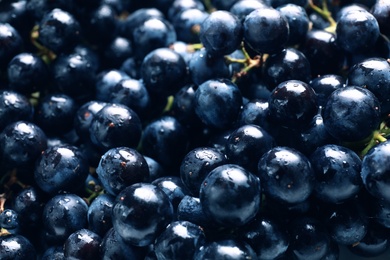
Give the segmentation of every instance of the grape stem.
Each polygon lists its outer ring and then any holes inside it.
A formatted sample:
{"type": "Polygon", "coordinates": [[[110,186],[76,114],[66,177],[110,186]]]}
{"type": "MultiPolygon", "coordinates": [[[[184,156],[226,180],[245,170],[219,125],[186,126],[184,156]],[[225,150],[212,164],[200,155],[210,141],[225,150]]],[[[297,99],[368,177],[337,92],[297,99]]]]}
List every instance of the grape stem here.
{"type": "Polygon", "coordinates": [[[246,75],[253,68],[262,66],[263,63],[266,56],[265,54],[258,55],[253,58],[251,58],[245,48],[244,43],[241,44],[241,49],[243,53],[245,58],[243,59],[239,59],[233,58],[229,56],[225,56],[225,60],[229,63],[240,63],[245,65],[240,71],[234,74],[232,78],[232,82],[236,82],[239,78],[246,75]]]}
{"type": "Polygon", "coordinates": [[[330,33],[335,33],[337,23],[332,16],[332,14],[329,10],[327,4],[327,0],[322,0],[322,8],[321,8],[317,6],[313,3],[313,0],[308,0],[308,6],[320,15],[329,22],[330,26],[326,28],[325,27],[325,31],[332,32],[330,33]]]}
{"type": "Polygon", "coordinates": [[[52,51],[44,46],[38,41],[39,35],[39,30],[38,32],[39,26],[37,25],[35,26],[34,26],[31,32],[30,39],[33,45],[38,49],[38,53],[46,64],[48,64],[56,58],[56,54],[52,51]]]}
{"type": "Polygon", "coordinates": [[[390,128],[388,128],[385,122],[382,122],[380,125],[379,130],[374,131],[372,138],[370,140],[365,147],[360,153],[361,158],[363,158],[369,151],[372,148],[378,144],[382,142],[384,142],[388,140],[387,138],[390,136],[390,128]]]}

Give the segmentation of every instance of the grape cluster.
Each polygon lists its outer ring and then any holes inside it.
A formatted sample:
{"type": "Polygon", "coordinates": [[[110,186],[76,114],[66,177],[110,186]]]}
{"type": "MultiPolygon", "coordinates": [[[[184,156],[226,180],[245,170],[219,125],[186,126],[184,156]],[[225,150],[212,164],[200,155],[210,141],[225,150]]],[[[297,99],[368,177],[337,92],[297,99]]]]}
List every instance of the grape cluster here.
{"type": "Polygon", "coordinates": [[[390,0],[156,0],[142,1],[120,0],[8,0],[0,2],[0,259],[86,259],[174,260],[179,259],[307,259],[314,260],[360,258],[385,259],[390,257],[390,95],[390,0]]]}

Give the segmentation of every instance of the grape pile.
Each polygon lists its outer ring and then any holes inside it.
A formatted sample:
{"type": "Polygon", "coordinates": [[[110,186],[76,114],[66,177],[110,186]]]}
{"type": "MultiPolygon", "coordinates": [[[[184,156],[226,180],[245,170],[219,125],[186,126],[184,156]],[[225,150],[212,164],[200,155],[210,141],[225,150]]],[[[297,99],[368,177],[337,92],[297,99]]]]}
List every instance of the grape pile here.
{"type": "Polygon", "coordinates": [[[365,258],[385,259],[390,257],[390,73],[390,1],[384,0],[111,0],[0,0],[0,259],[51,259],[133,259],[137,260],[214,259],[278,259],[319,260],[365,258]]]}

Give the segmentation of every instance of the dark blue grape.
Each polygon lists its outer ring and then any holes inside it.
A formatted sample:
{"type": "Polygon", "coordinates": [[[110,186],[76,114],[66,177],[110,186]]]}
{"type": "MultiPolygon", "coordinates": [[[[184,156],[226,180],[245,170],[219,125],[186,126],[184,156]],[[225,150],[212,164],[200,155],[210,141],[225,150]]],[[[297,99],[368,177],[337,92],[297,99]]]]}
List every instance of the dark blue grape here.
{"type": "Polygon", "coordinates": [[[53,197],[46,203],[43,212],[43,230],[46,243],[53,245],[62,245],[68,237],[74,232],[87,227],[87,215],[88,207],[85,201],[80,197],[71,193],[66,194],[60,194],[53,197]]]}
{"type": "Polygon", "coordinates": [[[199,37],[201,42],[207,51],[211,55],[226,55],[236,50],[240,46],[242,39],[243,32],[242,25],[241,21],[237,17],[231,13],[227,11],[215,11],[210,14],[203,22],[200,28],[199,37]]]}
{"type": "Polygon", "coordinates": [[[36,187],[32,186],[31,187],[27,187],[23,189],[15,195],[12,205],[12,209],[18,213],[21,226],[24,229],[35,227],[39,227],[41,223],[43,207],[44,207],[44,202],[43,197],[39,190],[36,187]]]}
{"type": "Polygon", "coordinates": [[[167,47],[171,44],[177,40],[176,32],[172,24],[167,20],[163,18],[151,18],[146,20],[139,25],[135,27],[132,33],[132,40],[134,49],[137,50],[134,55],[138,60],[142,60],[148,53],[158,48],[162,48],[167,47]]]}
{"type": "Polygon", "coordinates": [[[83,186],[83,184],[89,173],[89,169],[87,160],[81,152],[80,149],[74,146],[66,145],[58,146],[50,147],[43,152],[42,155],[38,158],[34,172],[34,177],[39,188],[48,193],[55,194],[61,191],[75,192],[83,186]]]}
{"type": "Polygon", "coordinates": [[[152,158],[166,167],[178,166],[187,152],[188,146],[188,136],[185,128],[180,124],[178,120],[170,116],[163,116],[156,119],[147,125],[144,129],[141,141],[142,149],[143,154],[152,158]]]}
{"type": "Polygon", "coordinates": [[[380,32],[379,25],[377,21],[374,16],[367,11],[361,10],[357,10],[353,11],[350,11],[341,16],[337,23],[336,32],[336,39],[337,45],[347,53],[360,53],[365,52],[373,48],[379,36],[380,32]]]}
{"type": "Polygon", "coordinates": [[[238,164],[253,173],[257,173],[257,166],[258,162],[262,155],[267,152],[276,145],[276,143],[273,137],[261,127],[256,125],[244,125],[234,130],[230,135],[226,143],[225,153],[230,163],[238,164]]]}
{"type": "Polygon", "coordinates": [[[145,86],[150,93],[156,95],[163,95],[167,96],[176,93],[183,85],[187,77],[187,67],[185,62],[181,55],[168,48],[159,48],[152,51],[146,55],[142,62],[140,72],[145,86]]]}
{"type": "Polygon", "coordinates": [[[360,175],[361,165],[361,161],[358,155],[353,151],[348,148],[342,146],[330,144],[318,147],[312,154],[310,158],[311,164],[316,177],[314,195],[321,200],[330,203],[338,204],[353,198],[360,190],[362,186],[362,183],[360,175]]]}
{"type": "Polygon", "coordinates": [[[205,81],[210,80],[216,78],[229,78],[230,75],[229,68],[223,56],[212,56],[208,54],[205,48],[203,48],[193,53],[188,65],[189,72],[193,83],[198,86],[205,82],[205,81]]]}
{"type": "Polygon", "coordinates": [[[206,242],[204,246],[199,247],[195,252],[194,259],[200,259],[207,260],[220,259],[239,260],[252,259],[256,259],[256,254],[250,246],[246,242],[235,240],[229,239],[225,239],[227,240],[222,240],[206,242]]]}
{"type": "Polygon", "coordinates": [[[316,115],[318,107],[316,100],[316,95],[313,89],[305,82],[298,80],[289,80],[281,83],[273,90],[268,101],[269,105],[269,115],[272,121],[282,126],[294,129],[300,129],[307,128],[312,119],[316,115]]]}
{"type": "Polygon", "coordinates": [[[91,204],[89,205],[87,217],[88,219],[88,227],[89,229],[102,237],[106,234],[111,227],[112,229],[112,218],[111,214],[115,199],[114,197],[108,194],[101,194],[93,200],[91,204]]]}
{"type": "Polygon", "coordinates": [[[358,201],[349,201],[344,203],[336,205],[331,208],[329,212],[326,216],[326,220],[327,228],[329,232],[330,236],[337,244],[342,245],[352,245],[357,244],[363,239],[367,232],[368,228],[368,221],[366,218],[358,201]]]}
{"type": "Polygon", "coordinates": [[[149,170],[149,182],[151,182],[156,179],[162,177],[166,175],[166,173],[164,167],[159,163],[155,160],[147,156],[144,156],[145,159],[147,163],[149,170]]]}
{"type": "MultiPolygon", "coordinates": [[[[287,3],[283,5],[279,5],[276,9],[286,18],[289,25],[289,36],[287,44],[291,46],[302,43],[304,40],[306,35],[309,30],[310,21],[304,6],[301,6],[294,2],[295,3],[287,3]]],[[[302,1],[308,1],[304,0],[302,1]]]]}
{"type": "Polygon", "coordinates": [[[76,231],[69,236],[64,243],[64,248],[63,248],[65,259],[96,259],[100,257],[100,245],[102,238],[95,233],[87,229],[81,229],[76,231]]]}
{"type": "Polygon", "coordinates": [[[8,23],[0,23],[0,46],[2,46],[0,49],[0,67],[1,69],[5,69],[8,64],[13,57],[18,54],[21,53],[24,46],[23,40],[21,36],[17,30],[14,27],[8,23]]]}
{"type": "Polygon", "coordinates": [[[243,125],[252,124],[257,125],[268,131],[271,129],[271,125],[269,121],[268,114],[268,110],[269,106],[267,100],[258,99],[254,99],[243,105],[243,107],[240,114],[238,123],[239,125],[243,125]]]}
{"type": "Polygon", "coordinates": [[[49,72],[47,67],[43,60],[38,56],[32,53],[28,53],[24,52],[14,56],[7,66],[7,76],[9,84],[8,88],[17,92],[22,93],[28,95],[34,92],[40,91],[44,90],[47,86],[49,81],[49,72]]]}
{"type": "Polygon", "coordinates": [[[102,259],[110,259],[121,260],[134,259],[138,260],[144,259],[145,253],[144,254],[145,249],[142,247],[134,246],[124,242],[122,238],[118,234],[113,227],[105,233],[107,234],[103,238],[100,247],[100,255],[102,259]]]}
{"type": "Polygon", "coordinates": [[[254,50],[259,53],[274,53],[282,50],[288,41],[289,33],[289,26],[287,20],[280,12],[275,9],[266,7],[264,8],[260,8],[253,11],[249,14],[246,17],[243,24],[244,30],[244,41],[254,50]]]}
{"type": "Polygon", "coordinates": [[[389,63],[386,59],[377,57],[372,57],[364,60],[352,66],[348,73],[347,85],[358,86],[366,88],[369,90],[377,97],[381,104],[382,115],[387,115],[390,111],[390,92],[387,87],[390,82],[390,67],[389,63]]]}
{"type": "Polygon", "coordinates": [[[105,102],[92,100],[85,103],[78,108],[74,117],[74,123],[73,121],[74,128],[78,136],[84,141],[89,141],[90,139],[89,127],[96,113],[100,111],[107,103],[105,102]]]}
{"type": "Polygon", "coordinates": [[[289,235],[285,227],[281,222],[274,218],[268,216],[260,215],[247,225],[243,227],[240,237],[252,247],[256,254],[259,259],[276,259],[281,256],[287,251],[290,241],[289,235]]]}
{"type": "MultiPolygon", "coordinates": [[[[345,86],[345,80],[342,76],[335,74],[326,74],[312,79],[309,84],[314,91],[315,91],[317,98],[317,102],[319,106],[324,107],[326,103],[328,98],[331,94],[334,91],[345,86]]],[[[353,84],[356,85],[358,84],[353,84]]]]}
{"type": "Polygon", "coordinates": [[[390,202],[390,193],[388,188],[390,181],[388,174],[387,174],[390,168],[390,162],[388,159],[390,155],[390,140],[385,142],[381,143],[371,149],[363,158],[362,163],[361,176],[365,187],[370,194],[376,198],[381,200],[385,200],[386,202],[390,202]]]}
{"type": "Polygon", "coordinates": [[[135,52],[134,50],[133,43],[127,38],[118,35],[115,37],[104,47],[103,52],[103,65],[104,65],[106,69],[113,68],[119,68],[124,61],[129,58],[133,56],[135,52]]]}
{"type": "Polygon", "coordinates": [[[255,0],[239,0],[234,3],[231,7],[229,11],[240,19],[243,24],[244,21],[246,16],[253,11],[257,9],[263,8],[267,7],[265,1],[255,0]]]}
{"type": "Polygon", "coordinates": [[[374,5],[372,7],[370,11],[371,13],[376,19],[379,25],[380,31],[381,33],[386,35],[389,36],[390,34],[390,14],[389,16],[390,10],[390,3],[386,1],[376,1],[374,5]]]}
{"type": "Polygon", "coordinates": [[[0,90],[0,131],[2,131],[7,125],[17,121],[32,121],[34,109],[32,105],[29,101],[26,96],[14,91],[8,90],[0,90]]]}
{"type": "Polygon", "coordinates": [[[197,9],[203,11],[204,11],[205,8],[202,2],[203,1],[193,0],[174,0],[168,10],[167,16],[170,21],[173,21],[176,17],[178,15],[182,12],[189,9],[197,9]]]}
{"type": "Polygon", "coordinates": [[[288,147],[275,147],[263,155],[259,161],[257,174],[262,182],[262,188],[265,195],[283,204],[295,204],[303,202],[309,197],[314,189],[315,176],[309,160],[302,154],[296,150],[288,147]]]}
{"type": "Polygon", "coordinates": [[[310,64],[308,60],[303,53],[296,49],[292,48],[287,48],[279,52],[269,56],[266,61],[263,67],[264,71],[264,79],[268,85],[269,89],[273,89],[279,84],[285,81],[290,80],[299,80],[304,82],[309,83],[311,76],[311,68],[310,64]]]}
{"type": "Polygon", "coordinates": [[[154,185],[145,183],[138,183],[127,187],[117,196],[116,203],[113,208],[112,215],[114,229],[123,240],[128,244],[138,246],[146,246],[152,244],[155,240],[165,228],[173,219],[173,207],[168,197],[161,189],[154,185]]]}
{"type": "Polygon", "coordinates": [[[111,6],[107,4],[101,4],[97,9],[92,12],[85,28],[84,32],[86,36],[92,43],[99,45],[103,45],[107,44],[115,37],[119,30],[119,27],[117,17],[118,14],[115,9],[111,6]]]}
{"type": "Polygon", "coordinates": [[[233,164],[224,164],[213,169],[205,178],[201,186],[199,196],[202,208],[206,215],[221,226],[228,227],[235,227],[242,226],[252,220],[260,209],[261,197],[260,179],[240,166],[233,164]]]}
{"type": "Polygon", "coordinates": [[[80,42],[81,36],[81,28],[79,23],[72,14],[66,11],[59,8],[56,8],[45,14],[42,19],[39,23],[38,31],[39,35],[38,39],[43,45],[56,53],[60,53],[65,52],[70,50],[74,47],[80,42]]]}
{"type": "Polygon", "coordinates": [[[196,250],[205,243],[206,240],[205,235],[201,227],[197,225],[187,221],[176,221],[169,224],[166,228],[156,240],[154,244],[154,249],[157,259],[165,260],[172,259],[192,259],[196,250]]]}
{"type": "Polygon", "coordinates": [[[0,236],[0,255],[2,260],[17,260],[32,259],[36,259],[37,255],[36,250],[29,240],[25,237],[21,235],[6,235],[4,236],[0,236]]]}
{"type": "Polygon", "coordinates": [[[125,79],[130,79],[129,75],[127,75],[124,71],[116,69],[108,69],[110,70],[105,70],[98,74],[97,77],[95,87],[95,94],[96,100],[106,102],[110,102],[110,96],[112,96],[114,87],[121,81],[125,79]]]}
{"type": "Polygon", "coordinates": [[[211,230],[215,230],[218,225],[207,216],[204,212],[202,208],[202,205],[199,198],[186,195],[183,198],[180,202],[177,208],[177,219],[183,221],[188,221],[197,225],[201,226],[205,228],[210,228],[211,230]]]}
{"type": "Polygon", "coordinates": [[[290,243],[289,250],[291,250],[293,255],[296,259],[322,259],[326,254],[329,249],[330,245],[330,237],[325,228],[320,221],[314,218],[310,217],[304,217],[300,219],[296,219],[289,225],[290,235],[290,243]]]}
{"type": "Polygon", "coordinates": [[[41,257],[41,260],[65,260],[65,258],[63,250],[63,246],[50,246],[52,247],[48,247],[43,253],[41,257]]]}
{"type": "Polygon", "coordinates": [[[60,136],[67,133],[73,129],[74,118],[76,114],[78,107],[74,99],[68,95],[59,93],[61,94],[50,94],[44,97],[39,104],[37,108],[35,118],[35,122],[44,130],[46,134],[54,136],[60,136]]]}
{"type": "Polygon", "coordinates": [[[204,179],[210,171],[219,166],[227,163],[227,159],[224,154],[220,152],[214,148],[208,147],[197,147],[189,152],[183,159],[180,166],[180,176],[183,183],[194,196],[199,196],[199,191],[202,183],[204,179]]]}
{"type": "Polygon", "coordinates": [[[6,163],[13,167],[20,167],[29,165],[33,165],[40,155],[47,147],[47,138],[45,134],[40,127],[32,123],[25,121],[18,121],[7,125],[0,134],[0,152],[1,160],[6,163]]]}
{"type": "Polygon", "coordinates": [[[103,187],[105,191],[114,196],[118,195],[125,187],[140,182],[147,181],[149,178],[149,169],[146,161],[142,155],[135,149],[127,147],[116,147],[109,150],[103,154],[96,170],[103,187]]]}
{"type": "Polygon", "coordinates": [[[189,8],[191,9],[184,10],[177,15],[175,17],[172,21],[172,23],[177,34],[177,40],[182,41],[186,43],[199,43],[199,35],[200,27],[203,22],[209,15],[205,10],[201,10],[197,8],[189,8]]]}
{"type": "Polygon", "coordinates": [[[106,151],[112,148],[120,146],[132,147],[136,147],[140,141],[142,129],[141,122],[137,114],[131,109],[124,105],[109,103],[96,113],[90,125],[89,131],[92,143],[104,151],[106,151]]]}
{"type": "Polygon", "coordinates": [[[210,127],[221,129],[226,129],[232,126],[234,122],[238,119],[239,112],[242,104],[242,96],[238,87],[231,81],[227,79],[211,79],[201,84],[196,91],[195,96],[195,112],[204,124],[210,127]]]}
{"type": "Polygon", "coordinates": [[[6,209],[0,213],[0,228],[7,230],[10,234],[19,234],[20,232],[21,227],[20,224],[20,220],[19,213],[12,209],[6,209]]]}
{"type": "Polygon", "coordinates": [[[335,90],[330,96],[324,108],[323,114],[324,124],[327,131],[338,140],[346,142],[351,142],[360,141],[370,136],[375,129],[379,126],[380,122],[381,109],[379,100],[374,95],[372,92],[365,88],[356,86],[349,86],[335,90]]]}

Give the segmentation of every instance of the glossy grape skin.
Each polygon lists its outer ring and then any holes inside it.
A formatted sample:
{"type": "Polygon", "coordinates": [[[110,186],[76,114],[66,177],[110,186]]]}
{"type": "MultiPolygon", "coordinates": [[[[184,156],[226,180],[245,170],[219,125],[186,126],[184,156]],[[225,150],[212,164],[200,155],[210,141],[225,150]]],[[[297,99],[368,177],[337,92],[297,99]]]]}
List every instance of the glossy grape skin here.
{"type": "Polygon", "coordinates": [[[141,137],[142,128],[140,119],[135,112],[126,106],[118,104],[109,103],[96,113],[91,123],[89,130],[92,143],[104,151],[106,151],[116,146],[136,147],[141,137]]]}
{"type": "Polygon", "coordinates": [[[111,259],[119,260],[136,259],[144,259],[145,251],[143,247],[134,246],[124,242],[122,238],[118,234],[114,228],[110,228],[102,239],[100,246],[100,250],[101,258],[106,260],[111,259]]]}
{"type": "Polygon", "coordinates": [[[364,59],[364,60],[352,66],[348,72],[347,84],[366,88],[369,90],[377,97],[381,104],[382,115],[387,115],[390,111],[390,92],[387,87],[390,82],[390,66],[387,60],[383,58],[375,57],[364,59]]]}
{"type": "Polygon", "coordinates": [[[118,195],[112,212],[113,226],[118,235],[125,241],[125,243],[137,246],[146,246],[152,244],[158,236],[171,221],[173,218],[173,207],[168,197],[161,189],[154,185],[145,183],[138,183],[127,187],[118,195]]]}
{"type": "Polygon", "coordinates": [[[19,33],[14,27],[7,23],[0,23],[0,46],[2,46],[2,48],[0,48],[0,67],[1,69],[6,68],[6,67],[12,58],[19,53],[22,52],[23,46],[24,46],[22,37],[19,33]]]}
{"type": "Polygon", "coordinates": [[[260,209],[261,197],[260,179],[240,166],[233,164],[224,164],[213,169],[205,178],[200,189],[199,196],[203,211],[208,216],[223,227],[237,227],[242,226],[252,220],[260,209]],[[225,199],[229,197],[229,201],[225,199]]]}
{"type": "Polygon", "coordinates": [[[184,125],[188,125],[193,126],[197,125],[200,121],[195,112],[194,105],[196,86],[193,84],[188,84],[184,86],[179,90],[178,90],[174,96],[172,107],[170,111],[173,116],[181,123],[184,125]]]}
{"type": "Polygon", "coordinates": [[[14,199],[12,203],[12,209],[16,211],[19,215],[20,224],[22,228],[30,228],[39,226],[41,223],[42,214],[44,203],[43,197],[40,191],[35,187],[31,186],[25,188],[15,195],[14,199]]]}
{"type": "Polygon", "coordinates": [[[75,98],[81,102],[85,101],[94,96],[94,89],[96,78],[95,79],[96,68],[93,63],[94,61],[91,56],[82,55],[78,53],[74,52],[66,55],[62,55],[55,59],[55,60],[51,66],[51,73],[55,84],[54,89],[75,98]]]}
{"type": "Polygon", "coordinates": [[[188,142],[188,136],[185,128],[180,124],[178,120],[171,116],[162,116],[145,126],[141,141],[143,154],[154,159],[165,167],[169,167],[178,166],[187,152],[188,142]]]}
{"type": "Polygon", "coordinates": [[[239,0],[234,3],[231,7],[229,11],[240,19],[242,23],[247,15],[256,9],[263,8],[267,6],[263,1],[255,0],[239,0]]]}
{"type": "Polygon", "coordinates": [[[213,241],[208,242],[203,246],[199,247],[195,252],[194,259],[200,259],[207,260],[220,259],[239,260],[252,259],[256,259],[256,255],[252,248],[245,242],[236,240],[228,239],[223,240],[213,241]]]}
{"type": "Polygon", "coordinates": [[[326,215],[326,225],[329,232],[330,236],[337,244],[342,245],[353,245],[358,243],[363,239],[367,232],[368,228],[368,221],[365,214],[360,206],[358,201],[354,200],[331,207],[330,211],[326,215]]]}
{"type": "Polygon", "coordinates": [[[253,221],[244,227],[239,236],[252,247],[256,254],[259,259],[276,259],[281,256],[287,251],[290,241],[289,235],[287,231],[281,222],[274,218],[268,216],[260,215],[253,221]]]}
{"type": "Polygon", "coordinates": [[[390,202],[390,195],[388,187],[390,181],[388,177],[388,173],[390,168],[390,164],[388,159],[390,155],[390,141],[385,142],[381,143],[371,149],[363,158],[362,163],[361,176],[365,187],[370,194],[376,198],[381,200],[385,200],[386,202],[390,202]]]}
{"type": "Polygon", "coordinates": [[[150,157],[146,156],[144,156],[145,159],[147,163],[149,170],[149,182],[151,182],[156,179],[164,176],[167,175],[165,170],[163,166],[155,160],[150,157]]]}
{"type": "Polygon", "coordinates": [[[324,107],[330,94],[337,89],[344,87],[346,83],[344,78],[342,76],[335,74],[326,74],[312,79],[309,84],[314,91],[315,91],[317,98],[317,104],[322,107],[324,107]]]}
{"type": "Polygon", "coordinates": [[[73,128],[74,117],[75,117],[78,107],[74,99],[66,94],[49,94],[42,99],[36,110],[35,121],[45,132],[47,134],[53,136],[60,136],[72,130],[73,128]]]}
{"type": "Polygon", "coordinates": [[[168,96],[173,94],[177,92],[180,88],[187,77],[187,67],[185,62],[181,55],[168,48],[159,48],[152,51],[146,55],[142,62],[140,72],[145,86],[150,93],[156,95],[161,95],[168,96]]]}
{"type": "Polygon", "coordinates": [[[304,54],[309,61],[311,65],[311,69],[313,76],[338,73],[342,67],[344,59],[344,53],[336,43],[336,39],[335,35],[331,33],[324,30],[314,30],[309,31],[306,36],[304,42],[300,45],[299,50],[304,53],[304,54]]]}
{"type": "Polygon", "coordinates": [[[272,121],[282,126],[294,129],[301,129],[306,128],[314,116],[317,112],[318,106],[316,100],[316,95],[313,89],[305,82],[298,80],[289,80],[281,83],[271,92],[271,96],[268,100],[269,106],[269,115],[272,121]]]}
{"type": "Polygon", "coordinates": [[[197,0],[174,0],[168,10],[167,16],[170,21],[173,21],[177,15],[178,15],[182,12],[189,9],[197,9],[203,11],[205,10],[204,6],[202,2],[197,0]]]}
{"type": "Polygon", "coordinates": [[[199,28],[203,22],[209,15],[205,10],[201,10],[197,8],[189,8],[191,9],[184,10],[177,15],[175,17],[172,21],[174,27],[177,34],[177,40],[182,41],[186,43],[199,43],[199,28]]]}
{"type": "Polygon", "coordinates": [[[119,82],[126,79],[130,79],[129,75],[127,75],[124,71],[117,69],[109,69],[103,71],[97,75],[97,77],[95,87],[95,97],[97,101],[109,102],[110,100],[110,96],[112,95],[113,89],[119,82]]]}
{"type": "Polygon", "coordinates": [[[6,235],[0,237],[0,251],[1,259],[8,260],[17,260],[32,259],[36,259],[37,256],[35,248],[27,238],[21,235],[6,235]]]}
{"type": "Polygon", "coordinates": [[[203,48],[193,53],[188,65],[189,72],[193,83],[198,86],[207,81],[216,78],[229,78],[230,74],[229,68],[225,61],[224,56],[216,56],[214,57],[208,54],[205,48],[203,48]]]}
{"type": "Polygon", "coordinates": [[[0,228],[2,228],[6,229],[9,233],[14,234],[19,234],[20,232],[21,227],[20,224],[20,220],[19,213],[18,213],[12,209],[6,209],[0,213],[0,228]]]}
{"type": "Polygon", "coordinates": [[[210,127],[218,129],[227,129],[237,120],[242,103],[242,96],[240,91],[236,85],[231,81],[227,79],[211,79],[201,84],[196,91],[195,96],[195,112],[204,124],[210,127]]]}
{"type": "Polygon", "coordinates": [[[53,197],[46,203],[43,212],[43,230],[46,243],[53,245],[60,245],[74,232],[80,229],[87,227],[87,215],[88,207],[85,201],[77,195],[70,193],[65,194],[60,194],[53,197]]]}
{"type": "Polygon", "coordinates": [[[81,28],[79,23],[72,14],[59,8],[55,8],[49,12],[44,15],[42,19],[39,23],[38,31],[39,35],[38,39],[43,45],[56,53],[60,53],[68,51],[79,43],[81,35],[81,28]]]}
{"type": "Polygon", "coordinates": [[[34,108],[25,95],[19,93],[11,90],[0,90],[0,131],[2,131],[7,125],[17,121],[32,121],[33,117],[34,108]]]}
{"type": "Polygon", "coordinates": [[[190,222],[186,221],[176,221],[169,224],[166,228],[156,240],[154,244],[154,250],[157,258],[162,260],[167,259],[192,259],[193,256],[196,250],[205,243],[206,240],[205,235],[201,227],[190,222]]]}
{"type": "Polygon", "coordinates": [[[81,229],[76,231],[69,236],[64,243],[64,250],[63,248],[65,258],[76,259],[97,259],[100,255],[99,248],[102,238],[95,233],[87,229],[81,229]]]}
{"type": "Polygon", "coordinates": [[[372,92],[365,88],[356,86],[346,86],[346,87],[335,90],[329,97],[324,109],[323,114],[324,124],[327,131],[338,140],[348,142],[360,141],[370,136],[375,129],[379,126],[380,122],[381,109],[379,100],[374,95],[372,92]]]}
{"type": "Polygon", "coordinates": [[[66,145],[50,147],[42,152],[41,156],[37,160],[34,172],[34,178],[39,188],[48,193],[55,194],[61,191],[76,192],[83,184],[89,173],[88,163],[87,160],[81,152],[80,149],[74,146],[66,145]]]}
{"type": "Polygon", "coordinates": [[[92,100],[85,103],[78,108],[74,117],[74,123],[73,121],[74,128],[78,136],[84,141],[89,141],[90,139],[89,128],[92,121],[96,113],[100,111],[106,104],[108,103],[100,101],[92,100]]]}
{"type": "Polygon", "coordinates": [[[361,53],[367,51],[374,46],[379,36],[380,32],[379,25],[377,21],[374,16],[367,11],[359,10],[346,12],[338,21],[336,29],[336,41],[339,47],[343,49],[346,53],[361,53]]]}
{"type": "Polygon", "coordinates": [[[209,228],[212,230],[216,229],[217,226],[218,228],[218,224],[211,220],[204,212],[199,198],[187,195],[182,198],[177,208],[177,219],[180,221],[188,221],[197,225],[201,226],[205,228],[209,228]]]}
{"type": "Polygon", "coordinates": [[[165,19],[161,18],[150,18],[135,28],[132,33],[133,45],[134,49],[137,50],[134,55],[137,59],[141,60],[150,52],[158,48],[162,48],[167,47],[178,39],[174,28],[171,22],[165,19]]]}
{"type": "Polygon", "coordinates": [[[41,257],[41,260],[65,260],[65,258],[63,250],[63,246],[50,246],[44,251],[41,257]]]}
{"type": "Polygon", "coordinates": [[[315,177],[309,159],[296,150],[288,147],[282,147],[278,146],[273,148],[262,156],[259,161],[257,174],[262,182],[262,188],[265,195],[283,204],[295,204],[303,202],[311,195],[314,188],[315,177]]]}
{"type": "Polygon", "coordinates": [[[390,35],[390,14],[389,16],[390,10],[390,3],[386,1],[382,0],[380,0],[375,2],[370,11],[371,13],[376,19],[378,23],[380,28],[380,32],[388,36],[390,35]]]}
{"type": "Polygon", "coordinates": [[[243,29],[242,28],[242,24],[238,18],[230,12],[226,11],[217,11],[211,13],[203,22],[200,28],[199,37],[201,42],[207,51],[211,55],[226,55],[236,50],[239,46],[242,40],[243,29]]]}
{"type": "Polygon", "coordinates": [[[44,90],[49,80],[49,72],[47,67],[43,60],[38,56],[32,53],[28,53],[24,52],[14,56],[7,66],[7,76],[9,84],[8,88],[14,91],[24,94],[28,95],[34,92],[44,90]]]}
{"type": "Polygon", "coordinates": [[[327,232],[324,226],[322,226],[320,221],[314,218],[310,217],[304,217],[300,219],[295,219],[290,225],[290,237],[291,237],[289,250],[292,250],[293,256],[297,259],[321,259],[327,252],[330,246],[330,237],[327,232]]]}
{"type": "Polygon", "coordinates": [[[197,147],[186,154],[181,163],[180,168],[180,175],[181,179],[193,196],[198,196],[201,185],[204,179],[210,171],[219,166],[228,162],[225,155],[214,148],[208,147],[197,147]]]}
{"type": "Polygon", "coordinates": [[[257,165],[259,160],[263,154],[267,152],[276,145],[276,143],[273,137],[261,127],[256,125],[243,125],[232,132],[229,137],[226,144],[225,152],[229,162],[239,165],[243,167],[253,173],[256,173],[257,169],[257,165]]]}
{"type": "Polygon", "coordinates": [[[288,48],[269,56],[266,61],[263,67],[264,71],[264,79],[268,85],[270,90],[274,89],[277,85],[285,81],[290,80],[299,80],[304,82],[309,83],[311,76],[311,69],[310,64],[308,60],[302,52],[296,49],[292,48],[288,48]]]}
{"type": "Polygon", "coordinates": [[[275,53],[279,51],[284,48],[288,41],[289,33],[289,26],[287,20],[282,16],[280,12],[275,9],[271,8],[260,8],[262,9],[257,9],[248,14],[245,19],[243,24],[244,30],[244,41],[254,50],[259,53],[275,53]]]}
{"type": "Polygon", "coordinates": [[[184,197],[188,195],[189,195],[189,191],[178,176],[164,176],[156,179],[151,182],[151,183],[159,188],[167,195],[170,200],[171,204],[172,204],[175,215],[177,210],[178,205],[182,199],[184,197]]]}
{"type": "Polygon", "coordinates": [[[347,248],[356,255],[364,257],[377,257],[384,253],[390,246],[390,242],[387,230],[383,229],[383,227],[370,222],[368,228],[366,235],[362,240],[360,240],[358,244],[353,246],[351,245],[347,248]]]}
{"type": "Polygon", "coordinates": [[[116,196],[126,187],[133,184],[144,181],[147,181],[149,177],[149,169],[146,161],[142,155],[136,150],[132,148],[121,146],[123,147],[118,147],[112,148],[103,154],[96,171],[105,191],[111,195],[116,196]]]}
{"type": "Polygon", "coordinates": [[[310,157],[311,164],[316,176],[314,195],[321,200],[330,203],[338,204],[350,199],[357,195],[362,186],[362,181],[360,176],[361,164],[361,160],[357,154],[348,148],[342,146],[329,144],[319,147],[314,151],[310,157]]]}
{"type": "Polygon", "coordinates": [[[294,2],[295,3],[287,3],[283,5],[278,6],[276,9],[286,18],[289,25],[289,37],[287,45],[292,46],[299,44],[303,41],[306,35],[309,30],[309,18],[306,11],[304,7],[301,6],[294,2]]]}
{"type": "Polygon", "coordinates": [[[114,203],[115,199],[116,198],[108,194],[101,194],[92,201],[88,208],[87,218],[88,220],[88,229],[89,229],[100,236],[103,237],[110,228],[112,228],[112,220],[111,213],[114,203]]]}
{"type": "Polygon", "coordinates": [[[45,134],[40,127],[32,123],[25,121],[17,121],[10,124],[0,133],[0,155],[3,162],[8,164],[13,167],[32,166],[35,162],[35,161],[46,148],[47,146],[47,138],[45,134]]]}

